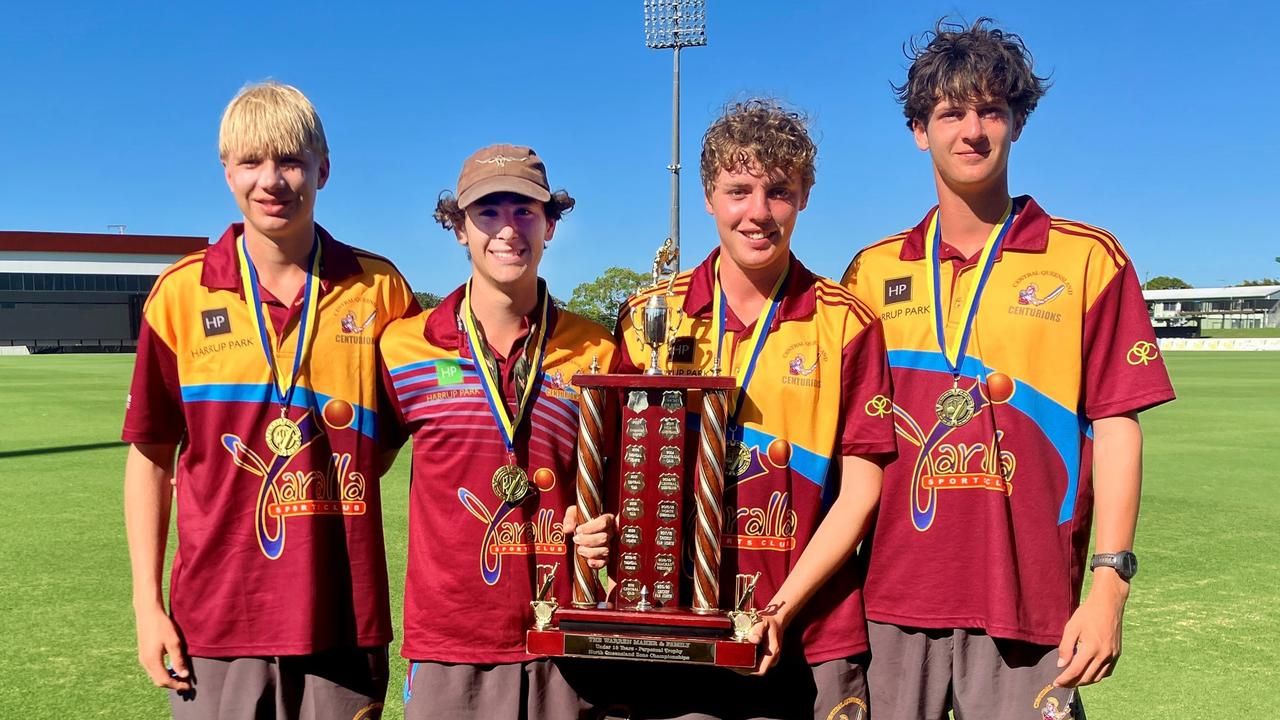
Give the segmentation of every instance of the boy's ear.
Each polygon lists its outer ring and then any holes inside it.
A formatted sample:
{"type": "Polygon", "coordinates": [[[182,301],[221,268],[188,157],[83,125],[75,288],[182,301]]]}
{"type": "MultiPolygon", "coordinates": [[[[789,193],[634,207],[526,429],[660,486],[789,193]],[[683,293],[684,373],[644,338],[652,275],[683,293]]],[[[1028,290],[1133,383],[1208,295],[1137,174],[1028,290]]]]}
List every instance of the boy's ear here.
{"type": "Polygon", "coordinates": [[[318,174],[317,189],[322,189],[325,185],[330,175],[331,168],[330,159],[326,156],[320,163],[318,169],[318,174]]]}
{"type": "Polygon", "coordinates": [[[544,240],[544,248],[551,242],[556,228],[557,220],[547,219],[547,228],[544,240]]]}
{"type": "Polygon", "coordinates": [[[1022,131],[1025,126],[1025,118],[1020,120],[1015,118],[1011,139],[1012,142],[1016,142],[1019,138],[1022,131]]]}
{"type": "Polygon", "coordinates": [[[927,127],[925,123],[918,119],[913,119],[911,129],[918,149],[922,151],[929,151],[929,142],[927,134],[927,127]]]}

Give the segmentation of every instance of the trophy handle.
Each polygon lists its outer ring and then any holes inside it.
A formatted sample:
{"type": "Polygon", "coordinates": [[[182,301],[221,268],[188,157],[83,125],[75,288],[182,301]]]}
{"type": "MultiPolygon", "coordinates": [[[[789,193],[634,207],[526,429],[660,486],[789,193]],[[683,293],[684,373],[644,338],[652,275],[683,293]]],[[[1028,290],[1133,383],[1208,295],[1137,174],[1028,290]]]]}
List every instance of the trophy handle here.
{"type": "Polygon", "coordinates": [[[644,305],[643,304],[630,308],[629,316],[632,324],[632,328],[636,333],[637,337],[642,344],[645,344],[646,340],[643,327],[643,319],[644,305]],[[640,312],[640,318],[637,320],[637,312],[640,312]]]}
{"type": "Polygon", "coordinates": [[[674,322],[669,322],[666,343],[669,347],[679,335],[679,331],[685,317],[685,312],[682,305],[680,308],[676,309],[674,322]]]}

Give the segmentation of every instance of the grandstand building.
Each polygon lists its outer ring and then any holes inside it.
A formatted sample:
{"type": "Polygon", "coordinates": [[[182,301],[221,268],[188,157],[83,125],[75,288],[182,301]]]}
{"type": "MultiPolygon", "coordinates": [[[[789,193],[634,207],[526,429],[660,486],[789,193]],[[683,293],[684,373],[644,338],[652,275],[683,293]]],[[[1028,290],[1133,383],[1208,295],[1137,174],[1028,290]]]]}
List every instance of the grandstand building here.
{"type": "Polygon", "coordinates": [[[136,349],[143,304],[159,273],[182,256],[207,247],[207,238],[197,237],[0,231],[0,349],[12,348],[11,352],[115,351],[136,349]]]}
{"type": "Polygon", "coordinates": [[[1205,330],[1216,329],[1280,328],[1280,285],[1239,287],[1144,290],[1143,294],[1153,323],[1157,328],[1198,327],[1205,330]]]}

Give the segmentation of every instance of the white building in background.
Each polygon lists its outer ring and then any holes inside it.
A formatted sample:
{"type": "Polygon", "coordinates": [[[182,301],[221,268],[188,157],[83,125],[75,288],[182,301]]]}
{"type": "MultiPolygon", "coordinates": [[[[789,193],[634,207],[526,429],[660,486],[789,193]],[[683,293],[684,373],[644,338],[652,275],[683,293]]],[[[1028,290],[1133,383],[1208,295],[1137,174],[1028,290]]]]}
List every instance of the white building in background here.
{"type": "Polygon", "coordinates": [[[1202,329],[1271,328],[1280,327],[1280,284],[1267,286],[1149,290],[1142,291],[1153,323],[1158,327],[1197,325],[1202,329]]]}
{"type": "Polygon", "coordinates": [[[157,276],[180,257],[207,247],[207,238],[195,237],[0,231],[0,347],[24,348],[33,352],[133,350],[136,346],[142,306],[157,276]]]}

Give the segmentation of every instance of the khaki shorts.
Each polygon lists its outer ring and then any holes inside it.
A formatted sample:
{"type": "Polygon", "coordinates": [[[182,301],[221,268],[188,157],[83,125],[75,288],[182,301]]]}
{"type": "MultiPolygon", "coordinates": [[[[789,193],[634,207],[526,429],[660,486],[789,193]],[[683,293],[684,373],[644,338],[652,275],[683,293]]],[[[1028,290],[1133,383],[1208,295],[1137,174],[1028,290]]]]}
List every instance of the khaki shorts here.
{"type": "Polygon", "coordinates": [[[169,691],[174,720],[376,720],[381,717],[388,677],[386,648],[372,649],[340,649],[304,656],[258,657],[221,659],[190,657],[194,690],[182,693],[169,691]]]}
{"type": "Polygon", "coordinates": [[[406,679],[404,695],[406,720],[501,720],[570,720],[587,717],[587,707],[561,674],[556,662],[543,659],[529,662],[485,665],[411,662],[406,679]]]}
{"type": "Polygon", "coordinates": [[[1053,687],[1052,682],[1059,674],[1056,647],[993,638],[981,632],[952,629],[920,629],[868,622],[871,651],[869,670],[870,697],[876,720],[945,720],[949,711],[959,720],[1085,720],[1083,704],[1074,690],[1053,687]]]}

